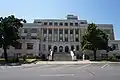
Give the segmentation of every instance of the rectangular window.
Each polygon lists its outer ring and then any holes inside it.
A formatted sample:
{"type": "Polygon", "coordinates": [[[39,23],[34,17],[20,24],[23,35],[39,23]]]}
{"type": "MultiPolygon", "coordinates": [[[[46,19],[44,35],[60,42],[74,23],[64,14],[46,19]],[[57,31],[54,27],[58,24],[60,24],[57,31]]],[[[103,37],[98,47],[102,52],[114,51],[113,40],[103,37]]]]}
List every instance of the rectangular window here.
{"type": "Polygon", "coordinates": [[[59,34],[63,34],[63,29],[59,29],[59,34]]]}
{"type": "Polygon", "coordinates": [[[28,29],[26,28],[24,28],[24,33],[27,33],[28,31],[28,29]]]}
{"type": "Polygon", "coordinates": [[[78,34],[79,34],[79,29],[75,29],[75,33],[78,34]]]}
{"type": "Polygon", "coordinates": [[[43,34],[47,34],[47,29],[43,29],[43,34]]]}
{"type": "Polygon", "coordinates": [[[54,26],[58,26],[58,23],[56,22],[55,21],[54,26]]]}
{"type": "Polygon", "coordinates": [[[49,26],[52,26],[54,24],[51,22],[50,21],[49,26]]]}
{"type": "Polygon", "coordinates": [[[22,39],[25,39],[25,36],[21,36],[22,39]]]}
{"type": "Polygon", "coordinates": [[[73,34],[73,30],[71,28],[70,33],[71,34],[73,34]]]}
{"type": "Polygon", "coordinates": [[[27,49],[33,49],[33,43],[27,43],[27,49]]]}
{"type": "Polygon", "coordinates": [[[78,26],[78,23],[75,23],[75,26],[78,26]]]}
{"type": "Polygon", "coordinates": [[[71,45],[71,49],[73,52],[74,48],[74,45],[71,45]]]}
{"type": "Polygon", "coordinates": [[[37,39],[37,36],[31,36],[32,39],[37,39]]]}
{"type": "Polygon", "coordinates": [[[79,45],[76,45],[76,50],[79,51],[79,45]]]}
{"type": "Polygon", "coordinates": [[[37,29],[36,28],[32,28],[31,31],[31,33],[37,33],[37,29]]]}
{"type": "Polygon", "coordinates": [[[59,23],[60,26],[63,26],[63,23],[59,23]]]}
{"type": "Polygon", "coordinates": [[[48,51],[50,51],[51,47],[51,45],[48,45],[48,51]]]}
{"type": "Polygon", "coordinates": [[[81,24],[84,24],[84,22],[81,22],[81,24]]]}
{"type": "Polygon", "coordinates": [[[47,30],[49,31],[49,34],[52,34],[52,29],[47,30]]]}
{"type": "Polygon", "coordinates": [[[64,23],[65,26],[68,26],[68,23],[64,23]]]}
{"type": "Polygon", "coordinates": [[[18,43],[15,45],[15,49],[22,49],[22,43],[18,43]]]}
{"type": "Polygon", "coordinates": [[[65,34],[68,34],[68,29],[65,29],[65,34]]]}
{"type": "Polygon", "coordinates": [[[46,22],[44,22],[44,24],[46,27],[48,23],[46,22]]]}
{"type": "Polygon", "coordinates": [[[70,26],[73,26],[73,23],[70,23],[70,26]]]}
{"type": "Polygon", "coordinates": [[[68,42],[68,37],[65,37],[65,42],[68,42]]]}
{"type": "Polygon", "coordinates": [[[79,43],[79,38],[78,37],[75,38],[77,43],[78,41],[79,43]]]}

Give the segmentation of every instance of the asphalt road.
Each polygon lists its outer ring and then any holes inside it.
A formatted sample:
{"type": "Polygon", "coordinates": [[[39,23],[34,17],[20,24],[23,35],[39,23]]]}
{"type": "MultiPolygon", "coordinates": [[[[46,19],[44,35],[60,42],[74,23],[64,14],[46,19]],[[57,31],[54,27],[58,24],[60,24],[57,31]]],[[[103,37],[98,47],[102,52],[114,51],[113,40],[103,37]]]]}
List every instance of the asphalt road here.
{"type": "Polygon", "coordinates": [[[62,65],[64,64],[60,65],[61,64],[53,65],[45,65],[37,64],[36,66],[32,67],[23,67],[17,66],[19,67],[4,66],[0,66],[0,80],[120,80],[120,64],[117,64],[113,63],[115,64],[99,63],[100,64],[94,63],[96,64],[87,64],[71,65],[62,65]]]}

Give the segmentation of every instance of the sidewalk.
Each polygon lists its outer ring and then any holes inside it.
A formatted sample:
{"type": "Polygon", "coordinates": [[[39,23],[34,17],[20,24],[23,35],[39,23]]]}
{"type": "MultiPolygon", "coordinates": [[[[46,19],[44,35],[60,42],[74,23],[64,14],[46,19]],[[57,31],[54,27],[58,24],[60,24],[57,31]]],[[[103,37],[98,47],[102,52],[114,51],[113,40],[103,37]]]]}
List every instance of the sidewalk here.
{"type": "Polygon", "coordinates": [[[84,60],[86,61],[39,61],[35,64],[86,64],[91,62],[88,60],[84,60]]]}
{"type": "Polygon", "coordinates": [[[85,60],[83,61],[39,61],[35,64],[90,64],[94,63],[92,64],[97,63],[119,63],[120,65],[120,62],[116,62],[104,61],[93,61],[85,60]]]}

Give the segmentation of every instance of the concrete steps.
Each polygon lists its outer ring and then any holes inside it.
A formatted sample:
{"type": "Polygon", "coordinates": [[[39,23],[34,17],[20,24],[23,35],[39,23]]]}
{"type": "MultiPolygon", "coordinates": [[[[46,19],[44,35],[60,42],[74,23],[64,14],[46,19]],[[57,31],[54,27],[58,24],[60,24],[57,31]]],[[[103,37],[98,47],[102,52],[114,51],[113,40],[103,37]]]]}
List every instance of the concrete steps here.
{"type": "Polygon", "coordinates": [[[72,59],[71,55],[70,54],[70,53],[61,52],[58,52],[54,53],[54,60],[57,61],[71,61],[72,59]]]}

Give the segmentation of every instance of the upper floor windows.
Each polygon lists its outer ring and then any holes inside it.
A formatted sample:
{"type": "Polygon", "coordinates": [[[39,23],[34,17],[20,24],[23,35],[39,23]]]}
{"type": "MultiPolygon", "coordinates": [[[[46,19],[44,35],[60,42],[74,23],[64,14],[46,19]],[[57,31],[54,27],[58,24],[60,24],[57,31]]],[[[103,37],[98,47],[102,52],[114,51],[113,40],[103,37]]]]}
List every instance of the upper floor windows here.
{"type": "Polygon", "coordinates": [[[46,22],[44,22],[45,27],[48,23],[46,22]]]}
{"type": "Polygon", "coordinates": [[[64,23],[64,26],[68,26],[68,23],[64,23]]]}
{"type": "Polygon", "coordinates": [[[75,23],[75,26],[78,26],[78,23],[75,23]]]}
{"type": "Polygon", "coordinates": [[[60,24],[59,22],[59,26],[63,26],[63,25],[62,21],[60,24]]]}
{"type": "Polygon", "coordinates": [[[37,29],[36,28],[32,28],[31,31],[31,33],[37,33],[37,29]]]}
{"type": "Polygon", "coordinates": [[[26,27],[24,30],[24,33],[27,33],[28,31],[28,29],[26,27]]]}
{"type": "Polygon", "coordinates": [[[73,26],[73,23],[70,23],[70,26],[73,26]]]}
{"type": "Polygon", "coordinates": [[[58,23],[56,22],[54,22],[54,26],[58,26],[58,23]]]}
{"type": "Polygon", "coordinates": [[[52,26],[54,24],[51,22],[49,22],[49,26],[52,26]]]}

